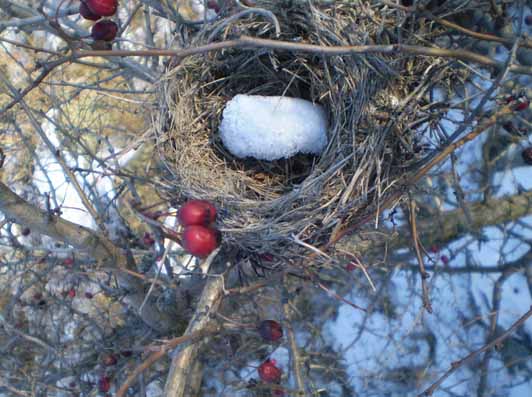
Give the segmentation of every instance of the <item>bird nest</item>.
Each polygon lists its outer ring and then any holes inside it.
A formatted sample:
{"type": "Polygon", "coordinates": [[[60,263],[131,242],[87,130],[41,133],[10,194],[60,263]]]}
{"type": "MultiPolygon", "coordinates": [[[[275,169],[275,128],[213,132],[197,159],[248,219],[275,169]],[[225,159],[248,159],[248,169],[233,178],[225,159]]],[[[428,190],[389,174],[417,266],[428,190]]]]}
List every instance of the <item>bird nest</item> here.
{"type": "MultiPolygon", "coordinates": [[[[374,209],[409,165],[419,156],[417,131],[409,126],[416,116],[416,108],[404,106],[404,100],[418,83],[430,61],[399,56],[363,55],[328,56],[300,51],[232,47],[186,58],[170,69],[160,83],[160,99],[154,119],[158,148],[168,171],[167,180],[169,188],[164,195],[178,204],[190,198],[213,200],[220,210],[219,226],[226,244],[253,254],[269,254],[275,257],[293,257],[301,254],[305,244],[316,246],[325,243],[339,227],[374,209]],[[327,112],[329,144],[320,156],[300,155],[287,159],[271,162],[236,158],[223,147],[218,130],[225,104],[237,94],[298,97],[320,104],[327,112]]],[[[252,13],[240,19],[226,18],[204,27],[195,34],[191,47],[242,36],[328,46],[344,46],[366,44],[371,40],[378,43],[386,39],[376,17],[351,3],[339,1],[320,6],[305,2],[283,1],[258,1],[256,6],[272,12],[278,20],[281,34],[277,36],[274,24],[262,14],[252,13]]]]}

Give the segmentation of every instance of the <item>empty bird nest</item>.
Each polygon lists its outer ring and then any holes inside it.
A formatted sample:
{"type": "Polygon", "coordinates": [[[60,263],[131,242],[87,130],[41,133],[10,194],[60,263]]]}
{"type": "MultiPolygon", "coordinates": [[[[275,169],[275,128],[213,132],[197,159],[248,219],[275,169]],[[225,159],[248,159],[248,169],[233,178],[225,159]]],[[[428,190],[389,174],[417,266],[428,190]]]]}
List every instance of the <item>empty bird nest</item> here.
{"type": "MultiPolygon", "coordinates": [[[[190,198],[213,200],[220,210],[219,227],[223,234],[224,244],[254,255],[267,254],[279,259],[301,255],[307,248],[304,244],[319,246],[327,242],[338,229],[375,210],[407,168],[420,158],[420,144],[424,139],[414,127],[419,116],[416,96],[422,92],[421,80],[429,66],[438,72],[443,84],[447,61],[398,54],[390,55],[371,54],[332,56],[302,51],[257,47],[230,47],[183,58],[178,65],[170,68],[159,85],[159,102],[153,118],[158,148],[167,171],[168,190],[160,193],[179,204],[190,198]],[[226,102],[238,94],[285,96],[303,98],[324,106],[329,121],[327,149],[319,156],[299,155],[289,159],[269,162],[234,157],[222,145],[218,130],[226,102]]],[[[326,46],[348,46],[372,43],[388,44],[399,31],[393,28],[398,10],[384,8],[371,10],[341,1],[326,3],[297,1],[257,1],[257,7],[272,13],[279,23],[280,36],[268,13],[249,12],[235,19],[234,12],[187,33],[193,35],[190,47],[246,37],[287,41],[293,43],[326,46]]],[[[402,31],[402,40],[408,43],[409,37],[402,31]]],[[[419,40],[412,35],[412,44],[419,40]]]]}

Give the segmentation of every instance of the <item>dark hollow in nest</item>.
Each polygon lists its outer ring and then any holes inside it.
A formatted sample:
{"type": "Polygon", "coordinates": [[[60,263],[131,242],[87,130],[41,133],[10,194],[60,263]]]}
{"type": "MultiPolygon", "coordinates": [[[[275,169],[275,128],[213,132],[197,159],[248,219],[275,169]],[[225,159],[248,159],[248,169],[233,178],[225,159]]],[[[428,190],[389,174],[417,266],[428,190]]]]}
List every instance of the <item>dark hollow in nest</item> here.
{"type": "MultiPolygon", "coordinates": [[[[153,119],[159,150],[168,171],[169,190],[164,195],[182,202],[192,197],[213,200],[221,210],[220,228],[224,236],[224,242],[253,253],[267,253],[278,257],[296,256],[307,249],[294,242],[294,235],[312,246],[324,243],[342,222],[351,221],[359,214],[377,203],[413,158],[416,131],[406,126],[415,118],[415,110],[398,108],[429,63],[423,60],[407,66],[407,60],[371,55],[326,57],[313,54],[262,49],[249,50],[233,48],[187,58],[168,72],[160,85],[159,105],[153,119]],[[321,156],[302,155],[288,160],[270,162],[235,158],[221,145],[218,130],[225,103],[237,94],[264,95],[283,95],[307,99],[324,106],[329,120],[329,145],[321,156]],[[390,115],[401,116],[392,122],[390,115]]],[[[368,37],[377,37],[380,27],[358,7],[340,1],[318,7],[302,2],[280,1],[260,1],[257,6],[271,11],[278,17],[282,34],[276,38],[273,25],[258,14],[229,23],[223,21],[207,26],[195,36],[192,46],[204,44],[213,30],[224,24],[214,40],[222,40],[241,35],[331,46],[366,44],[368,37]]]]}

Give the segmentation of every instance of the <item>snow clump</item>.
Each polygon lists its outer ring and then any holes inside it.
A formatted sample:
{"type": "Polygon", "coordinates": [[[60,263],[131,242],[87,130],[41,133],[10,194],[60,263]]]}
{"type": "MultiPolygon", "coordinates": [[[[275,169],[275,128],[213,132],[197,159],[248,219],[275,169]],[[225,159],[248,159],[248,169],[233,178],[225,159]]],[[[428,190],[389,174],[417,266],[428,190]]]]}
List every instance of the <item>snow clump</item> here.
{"type": "Polygon", "coordinates": [[[223,119],[220,126],[220,133],[223,144],[233,155],[240,158],[251,157],[257,159],[270,161],[290,157],[298,153],[320,154],[327,145],[327,120],[325,112],[322,107],[305,100],[297,98],[275,96],[237,95],[228,102],[223,112],[223,119]]]}

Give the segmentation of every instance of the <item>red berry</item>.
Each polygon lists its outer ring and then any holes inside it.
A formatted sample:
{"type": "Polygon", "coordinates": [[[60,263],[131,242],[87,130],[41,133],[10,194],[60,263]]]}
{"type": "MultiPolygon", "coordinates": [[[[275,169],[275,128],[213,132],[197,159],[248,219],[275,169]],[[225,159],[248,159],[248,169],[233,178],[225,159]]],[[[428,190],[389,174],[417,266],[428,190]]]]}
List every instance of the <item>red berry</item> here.
{"type": "Polygon", "coordinates": [[[215,206],[211,203],[205,200],[192,200],[185,203],[180,209],[178,215],[179,220],[181,224],[185,226],[194,225],[201,225],[206,226],[214,222],[216,218],[217,212],[215,206]]]}
{"type": "Polygon", "coordinates": [[[258,371],[260,377],[262,381],[269,383],[276,383],[280,382],[282,374],[282,370],[274,365],[276,364],[275,360],[268,359],[259,366],[258,371]]]}
{"type": "Polygon", "coordinates": [[[520,99],[516,105],[515,104],[514,110],[518,111],[522,111],[525,110],[529,107],[530,103],[530,101],[526,98],[522,98],[524,99],[520,99]]]}
{"type": "Polygon", "coordinates": [[[532,25],[532,15],[528,15],[525,19],[525,24],[529,26],[532,25]]]}
{"type": "Polygon", "coordinates": [[[74,298],[76,296],[76,292],[74,288],[72,288],[68,291],[68,295],[70,298],[74,298]]]}
{"type": "Polygon", "coordinates": [[[144,232],[143,241],[144,245],[148,246],[152,246],[155,242],[155,241],[151,235],[150,233],[146,232],[145,234],[144,232]]]}
{"type": "Polygon", "coordinates": [[[115,14],[117,10],[118,4],[118,0],[85,0],[85,2],[88,7],[94,14],[102,16],[111,16],[115,14]]]}
{"type": "Polygon", "coordinates": [[[86,4],[82,1],[80,4],[79,11],[80,15],[85,19],[93,21],[98,21],[101,17],[101,15],[98,15],[92,12],[86,4]]]}
{"type": "Polygon", "coordinates": [[[209,0],[207,3],[207,7],[208,9],[212,9],[217,13],[221,12],[220,11],[220,8],[217,0],[209,0]]]}
{"type": "Polygon", "coordinates": [[[76,387],[76,383],[74,382],[70,382],[69,384],[69,388],[75,388],[76,387]]]}
{"type": "Polygon", "coordinates": [[[98,384],[98,388],[100,392],[105,392],[109,391],[111,386],[110,382],[110,378],[106,376],[103,376],[99,379],[98,384]]]}
{"type": "Polygon", "coordinates": [[[95,40],[112,41],[116,36],[118,31],[118,27],[116,23],[112,21],[106,20],[102,20],[104,21],[100,21],[93,25],[91,32],[91,37],[95,40]]]}
{"type": "Polygon", "coordinates": [[[87,299],[91,299],[95,296],[90,292],[85,292],[85,296],[87,299]]]}
{"type": "Polygon", "coordinates": [[[219,233],[212,229],[197,225],[192,225],[186,227],[183,233],[182,240],[184,249],[192,255],[202,258],[207,256],[219,246],[219,233]]]}
{"type": "Polygon", "coordinates": [[[38,292],[37,292],[33,295],[33,299],[37,300],[41,300],[43,296],[42,293],[38,292]]]}
{"type": "Polygon", "coordinates": [[[448,256],[444,255],[442,255],[441,258],[440,258],[443,264],[446,265],[449,263],[449,259],[448,256]]]}
{"type": "Polygon", "coordinates": [[[524,163],[528,165],[532,165],[532,147],[529,147],[525,149],[521,152],[524,163]]]}
{"type": "Polygon", "coordinates": [[[351,272],[355,270],[356,269],[356,265],[352,262],[350,263],[345,266],[345,270],[349,272],[351,272]]]}
{"type": "Polygon", "coordinates": [[[74,263],[74,259],[70,257],[65,259],[64,258],[63,264],[68,267],[71,267],[74,263]]]}
{"type": "Polygon", "coordinates": [[[114,354],[110,354],[105,356],[102,361],[103,365],[107,366],[111,366],[116,365],[117,361],[117,359],[115,355],[114,354]]]}
{"type": "Polygon", "coordinates": [[[31,229],[27,227],[26,227],[22,229],[21,233],[23,236],[27,236],[31,233],[31,229]]]}
{"type": "Polygon", "coordinates": [[[268,262],[272,262],[274,259],[273,255],[269,253],[265,253],[265,254],[260,255],[260,258],[265,261],[268,262]]]}
{"type": "Polygon", "coordinates": [[[281,324],[273,320],[264,320],[259,324],[258,329],[259,334],[267,341],[274,342],[282,338],[283,334],[283,330],[281,324]]]}
{"type": "Polygon", "coordinates": [[[430,248],[430,252],[435,254],[439,252],[439,247],[435,244],[433,244],[430,248]]]}

